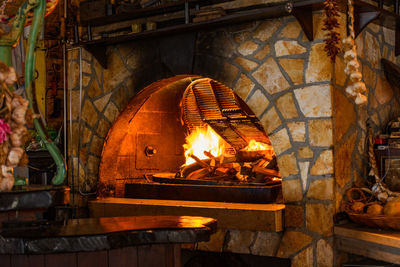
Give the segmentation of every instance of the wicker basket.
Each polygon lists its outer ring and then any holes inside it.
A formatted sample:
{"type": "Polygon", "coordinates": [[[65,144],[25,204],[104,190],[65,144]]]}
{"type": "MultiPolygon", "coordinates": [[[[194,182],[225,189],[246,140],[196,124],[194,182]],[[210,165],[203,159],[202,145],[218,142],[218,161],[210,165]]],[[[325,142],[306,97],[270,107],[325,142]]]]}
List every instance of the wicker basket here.
{"type": "Polygon", "coordinates": [[[366,225],[372,227],[384,228],[389,229],[393,229],[400,230],[400,216],[396,216],[376,215],[362,214],[346,212],[351,220],[356,223],[359,224],[366,225]]]}

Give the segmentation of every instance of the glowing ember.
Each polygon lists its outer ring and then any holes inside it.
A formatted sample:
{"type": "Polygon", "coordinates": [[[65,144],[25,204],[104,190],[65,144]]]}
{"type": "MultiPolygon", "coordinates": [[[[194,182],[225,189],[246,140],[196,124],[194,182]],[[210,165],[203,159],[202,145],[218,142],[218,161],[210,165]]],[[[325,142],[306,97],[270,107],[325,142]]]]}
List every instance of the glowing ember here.
{"type": "Polygon", "coordinates": [[[270,146],[266,144],[258,142],[253,139],[249,142],[248,146],[241,150],[248,151],[252,151],[269,150],[270,148],[270,146]]]}
{"type": "Polygon", "coordinates": [[[204,155],[204,151],[210,152],[213,156],[217,157],[223,154],[225,147],[225,141],[221,138],[218,135],[211,127],[207,126],[207,129],[201,128],[197,128],[186,137],[186,144],[182,145],[185,151],[186,162],[184,163],[187,165],[194,163],[196,161],[189,155],[194,155],[201,159],[207,159],[208,157],[204,155]]]}

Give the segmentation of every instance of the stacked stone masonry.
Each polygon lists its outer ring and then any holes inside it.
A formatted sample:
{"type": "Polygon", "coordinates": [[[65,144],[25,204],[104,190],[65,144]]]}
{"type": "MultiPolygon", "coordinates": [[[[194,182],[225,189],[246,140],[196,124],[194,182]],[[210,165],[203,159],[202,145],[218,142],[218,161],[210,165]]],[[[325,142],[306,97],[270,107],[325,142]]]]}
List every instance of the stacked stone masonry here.
{"type": "MultiPolygon", "coordinates": [[[[231,87],[252,109],[258,117],[270,138],[278,157],[278,164],[283,177],[283,195],[286,206],[285,215],[285,230],[282,234],[257,231],[241,231],[234,229],[220,229],[212,238],[210,242],[198,244],[198,250],[225,251],[292,258],[292,266],[333,266],[334,258],[332,229],[334,213],[340,209],[340,202],[345,191],[353,182],[358,183],[364,179],[366,163],[364,141],[366,130],[365,121],[370,118],[376,132],[399,111],[399,102],[393,97],[395,93],[383,76],[379,58],[384,57],[400,64],[400,57],[394,58],[394,33],[373,24],[361,33],[357,40],[358,49],[365,81],[369,91],[368,107],[358,107],[344,92],[347,82],[344,72],[343,54],[339,56],[335,65],[331,63],[324,50],[322,25],[323,13],[314,13],[314,41],[308,41],[298,22],[292,16],[215,29],[211,31],[200,32],[196,37],[192,73],[210,77],[220,81],[231,87]]],[[[164,73],[158,73],[152,64],[156,46],[148,46],[138,43],[110,46],[107,53],[108,69],[103,69],[88,51],[71,50],[69,55],[70,63],[69,95],[73,103],[70,108],[73,122],[70,126],[72,135],[68,161],[70,182],[80,186],[80,191],[88,193],[96,191],[98,167],[105,138],[115,118],[133,96],[146,85],[159,79],[169,77],[164,73]],[[83,64],[78,63],[81,55],[83,64]]],[[[341,35],[345,34],[345,15],[341,13],[341,35]]]]}

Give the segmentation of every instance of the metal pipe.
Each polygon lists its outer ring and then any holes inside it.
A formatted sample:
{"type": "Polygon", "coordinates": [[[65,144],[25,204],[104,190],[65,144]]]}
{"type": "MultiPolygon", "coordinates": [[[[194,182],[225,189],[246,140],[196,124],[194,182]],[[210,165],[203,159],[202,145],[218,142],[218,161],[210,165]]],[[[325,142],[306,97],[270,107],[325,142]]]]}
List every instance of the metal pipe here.
{"type": "MultiPolygon", "coordinates": [[[[28,43],[27,53],[25,65],[25,85],[28,101],[29,99],[29,108],[33,108],[33,99],[32,84],[34,75],[35,53],[36,44],[40,28],[43,23],[46,9],[46,0],[40,0],[39,5],[35,8],[28,43]]],[[[65,178],[65,166],[64,161],[58,148],[52,141],[48,139],[44,131],[40,122],[36,117],[33,121],[38,134],[55,162],[57,167],[57,172],[53,179],[52,178],[52,183],[56,185],[62,184],[65,178]]]]}

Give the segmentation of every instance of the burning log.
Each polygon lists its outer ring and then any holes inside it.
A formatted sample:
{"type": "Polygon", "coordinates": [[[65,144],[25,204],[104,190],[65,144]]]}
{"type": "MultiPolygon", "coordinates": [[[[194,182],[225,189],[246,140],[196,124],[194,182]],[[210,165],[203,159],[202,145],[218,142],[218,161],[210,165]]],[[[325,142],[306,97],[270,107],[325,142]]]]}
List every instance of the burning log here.
{"type": "Polygon", "coordinates": [[[268,169],[257,166],[255,166],[252,168],[252,172],[254,172],[256,174],[262,174],[266,176],[275,177],[281,178],[280,172],[272,169],[268,169]]]}
{"type": "Polygon", "coordinates": [[[190,173],[186,178],[188,179],[195,180],[204,179],[206,177],[210,176],[210,170],[209,172],[208,168],[203,168],[199,169],[190,173]]]}

